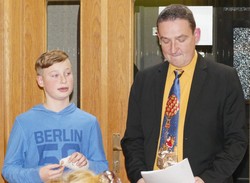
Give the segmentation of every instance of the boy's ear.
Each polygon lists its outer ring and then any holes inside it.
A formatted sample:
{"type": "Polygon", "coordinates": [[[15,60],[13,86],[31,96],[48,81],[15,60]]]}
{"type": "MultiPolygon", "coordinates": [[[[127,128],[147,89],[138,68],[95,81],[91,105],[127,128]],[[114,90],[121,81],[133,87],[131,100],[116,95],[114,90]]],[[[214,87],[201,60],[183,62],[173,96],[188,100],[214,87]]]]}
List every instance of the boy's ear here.
{"type": "Polygon", "coordinates": [[[44,85],[42,76],[38,75],[37,78],[37,84],[41,87],[45,86],[44,85]]]}

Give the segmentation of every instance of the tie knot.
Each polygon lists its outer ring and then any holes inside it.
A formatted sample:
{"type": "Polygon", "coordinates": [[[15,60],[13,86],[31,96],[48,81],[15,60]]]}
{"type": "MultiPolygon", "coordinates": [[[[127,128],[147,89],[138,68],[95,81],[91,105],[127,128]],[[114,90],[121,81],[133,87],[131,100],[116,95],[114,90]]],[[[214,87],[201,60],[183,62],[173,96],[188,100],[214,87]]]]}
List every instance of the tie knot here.
{"type": "Polygon", "coordinates": [[[184,71],[181,69],[176,69],[175,71],[174,69],[175,77],[176,77],[180,78],[184,71]]]}

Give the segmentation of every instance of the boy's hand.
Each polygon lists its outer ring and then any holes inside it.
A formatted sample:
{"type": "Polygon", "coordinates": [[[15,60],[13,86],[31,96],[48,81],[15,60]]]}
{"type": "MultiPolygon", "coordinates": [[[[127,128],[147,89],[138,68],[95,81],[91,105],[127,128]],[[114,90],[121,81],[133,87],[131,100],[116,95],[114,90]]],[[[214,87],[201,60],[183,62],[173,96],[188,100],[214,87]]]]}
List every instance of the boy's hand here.
{"type": "Polygon", "coordinates": [[[87,158],[82,154],[78,152],[74,152],[69,158],[69,162],[75,163],[79,168],[80,168],[87,165],[88,163],[87,158]]]}
{"type": "Polygon", "coordinates": [[[59,178],[61,177],[63,173],[64,167],[59,165],[60,164],[49,164],[51,165],[47,165],[43,167],[39,170],[39,173],[40,177],[43,181],[44,182],[54,179],[59,178]]]}

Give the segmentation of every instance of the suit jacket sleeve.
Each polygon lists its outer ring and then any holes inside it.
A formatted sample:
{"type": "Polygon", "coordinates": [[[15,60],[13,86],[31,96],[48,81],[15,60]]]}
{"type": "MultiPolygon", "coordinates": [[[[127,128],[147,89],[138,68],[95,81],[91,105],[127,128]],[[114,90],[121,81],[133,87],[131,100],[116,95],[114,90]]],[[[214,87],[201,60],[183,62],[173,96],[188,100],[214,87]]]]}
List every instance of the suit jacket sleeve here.
{"type": "Polygon", "coordinates": [[[157,148],[160,129],[161,119],[162,104],[165,84],[168,67],[168,62],[163,62],[145,70],[138,72],[135,79],[130,92],[128,111],[127,122],[126,130],[123,138],[121,142],[122,149],[125,157],[125,163],[127,174],[129,179],[132,183],[136,183],[141,177],[141,171],[147,171],[153,169],[157,148]]]}
{"type": "Polygon", "coordinates": [[[123,138],[121,142],[122,149],[125,157],[125,164],[127,172],[128,177],[131,182],[137,182],[141,177],[140,171],[145,170],[147,169],[145,164],[144,149],[144,139],[143,132],[142,128],[140,124],[140,112],[137,95],[139,89],[136,83],[140,81],[139,77],[136,77],[136,81],[134,83],[131,88],[129,100],[128,114],[127,119],[127,124],[125,133],[123,138]]]}
{"type": "Polygon", "coordinates": [[[184,156],[189,158],[191,166],[195,176],[200,176],[206,183],[227,182],[241,161],[246,151],[248,138],[247,135],[245,108],[245,103],[241,85],[236,72],[233,68],[210,61],[205,69],[200,69],[199,65],[194,77],[190,94],[189,103],[184,130],[184,156]]]}

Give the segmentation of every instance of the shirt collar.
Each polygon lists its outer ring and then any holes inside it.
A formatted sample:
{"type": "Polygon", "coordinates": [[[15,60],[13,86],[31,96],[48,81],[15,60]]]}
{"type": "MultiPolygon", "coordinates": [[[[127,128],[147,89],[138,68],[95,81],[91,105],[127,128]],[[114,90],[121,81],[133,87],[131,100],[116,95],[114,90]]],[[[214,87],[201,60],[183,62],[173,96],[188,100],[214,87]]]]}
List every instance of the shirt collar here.
{"type": "Polygon", "coordinates": [[[194,71],[195,65],[196,65],[198,56],[197,52],[196,50],[194,56],[191,61],[187,66],[180,68],[178,68],[170,64],[169,65],[169,73],[173,73],[174,71],[174,70],[178,69],[182,69],[184,71],[185,75],[189,75],[192,76],[194,71]]]}

